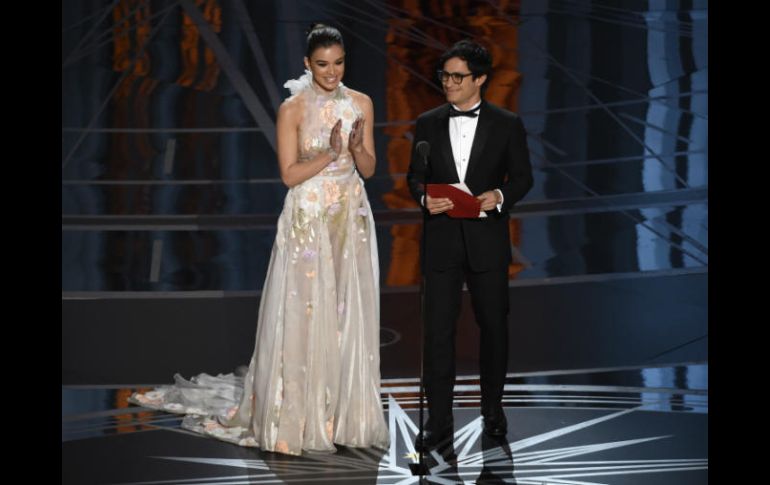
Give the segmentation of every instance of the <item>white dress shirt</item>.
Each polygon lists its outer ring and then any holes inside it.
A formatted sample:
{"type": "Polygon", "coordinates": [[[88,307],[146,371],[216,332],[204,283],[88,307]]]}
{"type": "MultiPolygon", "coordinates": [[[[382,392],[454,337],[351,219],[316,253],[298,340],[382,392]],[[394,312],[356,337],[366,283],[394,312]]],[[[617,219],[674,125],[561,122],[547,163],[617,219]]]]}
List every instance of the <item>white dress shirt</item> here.
{"type": "MultiPolygon", "coordinates": [[[[449,118],[449,134],[453,156],[459,179],[460,182],[464,182],[476,129],[479,117],[455,116],[449,118]]],[[[469,109],[472,110],[477,108],[480,104],[480,102],[469,109]]],[[[456,105],[452,105],[453,108],[459,110],[456,105]]],[[[479,115],[480,109],[477,113],[479,115]]]]}

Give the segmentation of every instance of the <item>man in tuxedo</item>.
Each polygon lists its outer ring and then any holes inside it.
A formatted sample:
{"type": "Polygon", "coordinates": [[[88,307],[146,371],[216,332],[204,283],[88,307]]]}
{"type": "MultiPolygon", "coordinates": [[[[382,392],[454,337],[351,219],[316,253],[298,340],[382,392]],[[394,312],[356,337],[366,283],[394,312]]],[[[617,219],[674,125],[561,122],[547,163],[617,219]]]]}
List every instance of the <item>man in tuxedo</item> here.
{"type": "Polygon", "coordinates": [[[509,209],[529,191],[533,183],[525,132],[520,116],[482,100],[492,63],[491,56],[484,47],[466,39],[455,44],[439,60],[438,76],[448,102],[421,115],[417,119],[411,161],[407,177],[411,194],[423,208],[425,231],[425,245],[422,261],[425,280],[425,319],[423,376],[428,404],[429,417],[424,430],[415,443],[418,449],[429,450],[449,440],[453,434],[452,400],[455,377],[455,327],[460,308],[462,284],[467,283],[476,321],[480,328],[481,409],[485,434],[500,438],[507,433],[507,422],[501,405],[507,367],[508,339],[508,265],[512,261],[508,223],[509,209]],[[480,202],[486,217],[468,218],[452,218],[445,213],[454,207],[449,198],[433,198],[426,194],[424,183],[450,184],[463,182],[480,202]],[[415,147],[422,141],[428,142],[430,147],[426,162],[415,147]]]}

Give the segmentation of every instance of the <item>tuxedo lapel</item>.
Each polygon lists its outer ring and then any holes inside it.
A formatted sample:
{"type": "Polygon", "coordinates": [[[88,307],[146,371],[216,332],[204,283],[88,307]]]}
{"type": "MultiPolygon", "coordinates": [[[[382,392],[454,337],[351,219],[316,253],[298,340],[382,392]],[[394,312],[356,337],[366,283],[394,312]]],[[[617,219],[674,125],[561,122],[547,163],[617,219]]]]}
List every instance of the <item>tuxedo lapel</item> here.
{"type": "Polygon", "coordinates": [[[448,103],[438,116],[437,121],[438,136],[440,147],[441,159],[449,173],[454,175],[454,181],[459,183],[459,177],[453,155],[449,133],[449,106],[448,103]]]}
{"type": "Polygon", "coordinates": [[[466,182],[468,181],[475,168],[481,163],[480,159],[484,148],[486,145],[488,137],[492,127],[492,123],[493,115],[487,102],[483,100],[479,112],[479,119],[476,128],[465,177],[466,182]]]}

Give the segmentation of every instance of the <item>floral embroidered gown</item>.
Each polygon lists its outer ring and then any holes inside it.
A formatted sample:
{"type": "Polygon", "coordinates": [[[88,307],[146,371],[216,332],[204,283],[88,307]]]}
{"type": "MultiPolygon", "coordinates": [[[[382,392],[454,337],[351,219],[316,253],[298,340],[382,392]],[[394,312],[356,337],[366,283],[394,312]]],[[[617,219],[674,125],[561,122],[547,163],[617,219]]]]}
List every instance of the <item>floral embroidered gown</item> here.
{"type": "Polygon", "coordinates": [[[388,448],[389,436],[380,399],[379,342],[379,270],[374,221],[363,184],[346,144],[354,120],[363,113],[342,83],[333,93],[323,93],[313,86],[309,71],[303,76],[285,84],[304,106],[298,137],[299,161],[307,160],[328,149],[331,128],[341,118],[343,147],[338,159],[315,176],[289,189],[277,225],[277,231],[259,307],[255,349],[246,376],[201,374],[188,381],[176,374],[174,384],[131,396],[130,402],[147,407],[185,414],[183,428],[242,445],[296,455],[305,451],[336,451],[334,443],[355,447],[388,448]]]}

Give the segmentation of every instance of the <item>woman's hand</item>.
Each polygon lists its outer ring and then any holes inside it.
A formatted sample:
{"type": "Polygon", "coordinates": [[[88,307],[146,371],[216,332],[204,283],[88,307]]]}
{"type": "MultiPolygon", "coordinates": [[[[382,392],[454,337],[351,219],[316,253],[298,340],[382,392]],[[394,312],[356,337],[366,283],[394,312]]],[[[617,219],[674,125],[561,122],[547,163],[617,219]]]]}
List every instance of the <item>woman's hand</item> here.
{"type": "Polygon", "coordinates": [[[365,122],[365,118],[357,118],[354,122],[351,129],[349,136],[348,147],[351,152],[356,153],[360,153],[363,149],[363,136],[364,132],[363,130],[365,122]]]}
{"type": "Polygon", "coordinates": [[[330,146],[330,151],[332,155],[332,161],[337,159],[342,149],[341,126],[342,122],[340,118],[331,130],[329,142],[330,146]]]}

